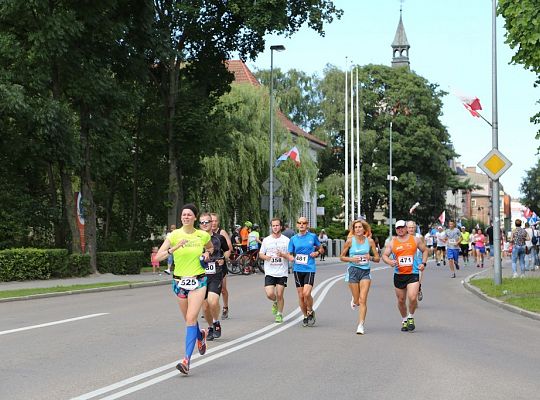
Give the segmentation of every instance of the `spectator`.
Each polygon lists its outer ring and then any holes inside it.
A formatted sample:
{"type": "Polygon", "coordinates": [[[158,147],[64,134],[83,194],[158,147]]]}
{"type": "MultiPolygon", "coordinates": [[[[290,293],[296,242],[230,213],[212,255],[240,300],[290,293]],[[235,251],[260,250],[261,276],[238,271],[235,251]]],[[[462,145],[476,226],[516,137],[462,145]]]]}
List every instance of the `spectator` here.
{"type": "Polygon", "coordinates": [[[290,228],[289,224],[285,224],[284,226],[284,230],[282,234],[290,239],[291,237],[295,235],[295,231],[290,228]]]}
{"type": "Polygon", "coordinates": [[[512,278],[518,278],[517,268],[517,264],[518,258],[520,263],[520,269],[521,273],[520,275],[523,279],[525,270],[525,245],[527,240],[529,239],[528,234],[521,226],[522,222],[520,219],[515,219],[515,225],[516,227],[512,233],[512,242],[513,246],[512,253],[512,269],[513,273],[512,278]]]}
{"type": "Polygon", "coordinates": [[[327,253],[328,245],[328,241],[329,239],[324,229],[321,229],[320,233],[319,234],[319,241],[321,242],[322,250],[321,254],[320,255],[320,261],[324,261],[325,257],[327,253]]]}

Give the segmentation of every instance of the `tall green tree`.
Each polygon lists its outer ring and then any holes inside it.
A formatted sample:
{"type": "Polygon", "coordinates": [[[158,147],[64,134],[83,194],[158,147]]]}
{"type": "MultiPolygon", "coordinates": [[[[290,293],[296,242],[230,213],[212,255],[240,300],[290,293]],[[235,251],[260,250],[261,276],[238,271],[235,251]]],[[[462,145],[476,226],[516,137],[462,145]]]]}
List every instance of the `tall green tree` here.
{"type": "Polygon", "coordinates": [[[520,201],[526,206],[535,212],[540,216],[540,160],[537,160],[536,165],[527,171],[525,176],[520,186],[520,190],[523,195],[520,201]]]}
{"type": "Polygon", "coordinates": [[[183,172],[178,156],[180,148],[176,146],[181,140],[174,128],[175,119],[183,120],[185,115],[179,115],[176,108],[182,83],[186,81],[190,75],[198,73],[208,81],[207,94],[213,93],[216,99],[225,92],[232,77],[226,78],[227,74],[223,60],[228,59],[233,52],[237,52],[243,60],[247,57],[253,58],[265,48],[264,36],[268,33],[291,35],[305,23],[319,33],[324,34],[323,26],[342,14],[330,0],[302,0],[293,2],[255,1],[238,0],[224,2],[220,0],[203,1],[199,0],[186,0],[173,2],[164,0],[154,1],[154,19],[151,32],[153,42],[149,56],[150,73],[162,96],[164,117],[164,134],[169,146],[168,160],[169,164],[169,205],[168,220],[169,224],[176,222],[181,206],[184,201],[183,172]],[[212,83],[213,78],[220,78],[212,83]]]}
{"type": "MultiPolygon", "coordinates": [[[[539,11],[540,5],[537,0],[499,0],[498,5],[498,13],[503,16],[505,20],[506,36],[506,41],[516,52],[512,59],[513,63],[520,64],[537,74],[535,86],[540,85],[540,15],[539,11]]],[[[531,117],[531,123],[540,124],[540,112],[531,117]]],[[[540,140],[540,129],[535,137],[540,140]]]]}

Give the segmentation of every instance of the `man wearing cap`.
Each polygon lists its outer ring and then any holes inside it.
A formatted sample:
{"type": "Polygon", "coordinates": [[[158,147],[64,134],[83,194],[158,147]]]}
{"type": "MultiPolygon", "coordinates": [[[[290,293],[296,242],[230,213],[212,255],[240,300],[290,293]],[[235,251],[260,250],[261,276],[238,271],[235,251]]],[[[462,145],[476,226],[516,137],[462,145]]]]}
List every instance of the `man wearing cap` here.
{"type": "Polygon", "coordinates": [[[435,235],[436,243],[436,265],[440,267],[440,262],[442,258],[443,264],[444,265],[446,265],[446,257],[445,259],[446,251],[446,245],[447,239],[446,234],[442,226],[438,226],[437,231],[435,235]]]}
{"type": "Polygon", "coordinates": [[[415,330],[414,313],[417,307],[417,303],[419,287],[419,273],[424,270],[427,262],[428,255],[428,251],[422,239],[408,234],[406,224],[404,220],[400,220],[395,223],[395,228],[397,236],[390,239],[385,248],[382,258],[385,263],[394,267],[394,284],[397,301],[397,306],[402,318],[402,324],[401,331],[406,332],[415,330]],[[422,253],[422,259],[415,257],[418,248],[422,253]]]}

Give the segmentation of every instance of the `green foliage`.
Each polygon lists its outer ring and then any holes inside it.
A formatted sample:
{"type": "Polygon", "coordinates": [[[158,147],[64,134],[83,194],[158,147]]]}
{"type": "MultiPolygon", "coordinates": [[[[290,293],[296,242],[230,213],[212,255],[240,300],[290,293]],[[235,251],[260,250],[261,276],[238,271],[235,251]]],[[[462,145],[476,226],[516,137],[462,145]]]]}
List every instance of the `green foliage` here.
{"type": "Polygon", "coordinates": [[[56,270],[61,271],[66,269],[67,259],[67,250],[57,249],[42,249],[27,248],[23,249],[18,249],[4,250],[0,251],[0,281],[46,280],[50,278],[56,270]]]}
{"type": "MultiPolygon", "coordinates": [[[[537,78],[535,86],[540,85],[540,15],[539,11],[540,5],[538,0],[499,0],[498,5],[498,13],[503,16],[505,20],[506,36],[506,41],[516,52],[512,58],[513,63],[522,64],[526,68],[531,70],[537,74],[537,78]]],[[[530,118],[532,123],[540,124],[540,112],[530,118]]],[[[540,129],[535,137],[540,139],[540,129]]]]}
{"type": "Polygon", "coordinates": [[[520,186],[520,190],[523,195],[521,199],[522,204],[523,204],[535,212],[540,216],[540,160],[537,160],[536,165],[527,170],[525,175],[520,186]]]}
{"type": "Polygon", "coordinates": [[[121,252],[97,252],[98,270],[100,273],[127,274],[139,274],[142,267],[147,264],[147,258],[142,251],[125,251],[121,252]]]}
{"type": "MultiPolygon", "coordinates": [[[[231,221],[235,210],[238,219],[259,222],[263,227],[267,225],[265,211],[261,209],[262,183],[269,175],[269,104],[266,90],[244,84],[234,84],[230,93],[222,97],[216,111],[219,115],[223,115],[221,126],[221,134],[224,138],[222,147],[217,148],[214,153],[205,155],[201,160],[203,177],[201,187],[202,204],[208,209],[219,213],[226,227],[226,221],[231,221]]],[[[298,139],[297,146],[302,155],[300,168],[295,168],[291,161],[286,161],[278,168],[274,169],[275,176],[283,184],[275,195],[284,197],[284,218],[292,218],[301,205],[304,183],[314,181],[317,168],[308,155],[308,143],[303,139],[298,139]]],[[[274,127],[274,138],[275,142],[273,160],[293,146],[291,136],[276,117],[274,127]]]]}
{"type": "Polygon", "coordinates": [[[372,235],[373,239],[377,241],[379,243],[379,247],[382,249],[384,245],[386,239],[388,238],[389,234],[389,226],[385,224],[373,224],[372,226],[371,224],[372,235]]]}
{"type": "Polygon", "coordinates": [[[57,268],[52,276],[59,277],[70,277],[77,276],[75,277],[91,275],[90,256],[87,254],[70,254],[68,258],[67,267],[66,271],[61,271],[57,268]]]}

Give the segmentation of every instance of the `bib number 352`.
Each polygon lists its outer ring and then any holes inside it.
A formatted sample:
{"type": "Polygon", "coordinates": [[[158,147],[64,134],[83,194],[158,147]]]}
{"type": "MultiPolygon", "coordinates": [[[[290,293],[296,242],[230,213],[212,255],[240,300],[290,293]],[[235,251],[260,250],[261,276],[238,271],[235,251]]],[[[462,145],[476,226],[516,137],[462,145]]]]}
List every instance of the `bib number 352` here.
{"type": "Polygon", "coordinates": [[[182,278],[177,280],[178,284],[179,287],[185,290],[194,290],[198,288],[199,284],[198,279],[195,277],[184,277],[182,278]]]}

